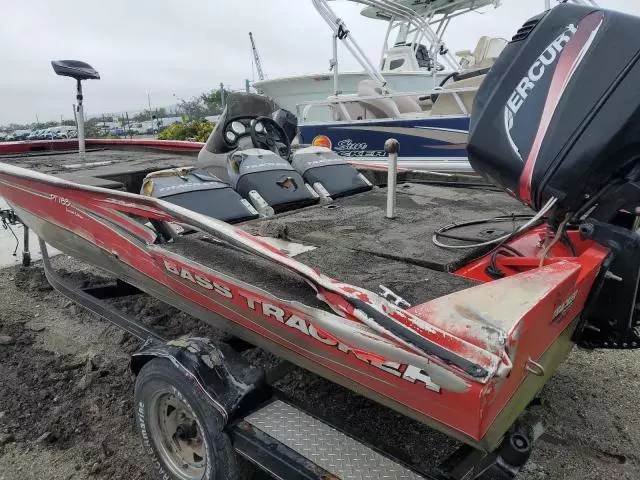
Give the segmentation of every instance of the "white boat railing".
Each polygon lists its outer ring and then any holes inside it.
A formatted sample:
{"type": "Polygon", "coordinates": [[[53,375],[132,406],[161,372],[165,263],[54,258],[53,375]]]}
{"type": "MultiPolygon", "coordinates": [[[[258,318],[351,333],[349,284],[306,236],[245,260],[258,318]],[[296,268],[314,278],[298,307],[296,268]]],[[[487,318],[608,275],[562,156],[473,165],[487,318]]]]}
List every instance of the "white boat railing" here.
{"type": "MultiPolygon", "coordinates": [[[[386,88],[387,82],[380,70],[376,68],[350,33],[346,24],[334,11],[329,5],[327,0],[312,0],[313,5],[321,16],[333,31],[333,57],[330,62],[334,77],[334,95],[341,93],[339,85],[339,64],[337,44],[339,39],[346,47],[369,76],[382,88],[386,88]]],[[[433,30],[429,24],[432,17],[425,18],[412,9],[393,0],[358,0],[358,3],[383,10],[391,16],[386,42],[394,21],[400,20],[407,25],[410,31],[420,33],[419,40],[426,36],[434,63],[433,73],[436,74],[437,57],[443,44],[442,39],[445,30],[441,28],[444,23],[440,23],[437,32],[433,30]]],[[[441,54],[450,70],[458,71],[462,68],[451,53],[447,52],[441,54]]]]}
{"type": "MultiPolygon", "coordinates": [[[[303,123],[309,118],[309,112],[312,108],[329,107],[339,111],[341,118],[352,120],[344,104],[370,100],[390,99],[406,96],[416,96],[421,97],[433,94],[452,95],[460,109],[460,114],[466,115],[470,114],[459,94],[464,92],[475,91],[478,87],[446,90],[433,90],[429,92],[391,93],[387,86],[387,82],[380,70],[376,68],[350,33],[346,24],[329,5],[327,0],[312,0],[313,5],[333,31],[333,57],[330,63],[334,78],[334,97],[325,101],[300,103],[297,107],[298,116],[303,123]],[[382,91],[381,95],[366,97],[341,97],[339,79],[338,40],[342,42],[370,77],[382,91]]],[[[438,53],[445,59],[451,70],[459,71],[463,68],[448,51],[440,51],[444,45],[442,37],[452,17],[459,15],[459,12],[451,14],[434,11],[421,14],[395,0],[352,0],[358,3],[385,11],[389,16],[389,25],[386,43],[395,21],[400,22],[407,26],[407,34],[416,33],[416,45],[424,36],[429,44],[434,64],[432,71],[436,74],[438,53]],[[431,23],[438,26],[436,30],[432,29],[431,23]],[[440,14],[440,18],[434,19],[434,14],[440,14]]],[[[599,7],[596,0],[565,0],[562,2],[599,7]]],[[[452,0],[448,7],[466,4],[469,0],[452,0]]],[[[491,0],[496,8],[501,4],[501,0],[491,0]]],[[[551,7],[551,0],[545,0],[545,6],[551,7]]],[[[474,10],[471,4],[468,11],[474,10]]]]}
{"type": "Polygon", "coordinates": [[[387,81],[371,62],[359,45],[351,35],[348,28],[343,20],[339,18],[332,8],[328,5],[327,0],[311,0],[314,6],[321,16],[333,31],[333,56],[331,63],[334,75],[334,94],[338,95],[340,93],[339,82],[339,65],[337,47],[338,40],[342,41],[346,47],[371,78],[383,88],[387,85],[387,81]]]}
{"type": "MultiPolygon", "coordinates": [[[[425,39],[432,64],[431,70],[435,76],[439,68],[438,58],[442,59],[444,63],[442,68],[454,71],[462,71],[461,64],[445,46],[443,36],[452,18],[477,10],[479,7],[468,0],[451,0],[447,5],[446,11],[437,9],[427,10],[421,13],[406,5],[396,0],[351,0],[357,3],[379,10],[389,17],[389,22],[382,53],[379,68],[375,67],[351,34],[346,24],[334,11],[329,5],[327,0],[312,0],[313,5],[333,31],[333,57],[329,63],[334,75],[334,95],[340,94],[339,78],[338,41],[342,41],[367,74],[382,88],[386,88],[387,82],[381,71],[388,48],[389,37],[394,27],[401,25],[406,28],[404,38],[414,34],[413,48],[415,54],[421,42],[425,39]],[[460,11],[453,10],[459,5],[460,11]]],[[[597,0],[564,0],[565,2],[598,7],[597,0]]],[[[496,9],[500,6],[502,0],[491,0],[496,9]]],[[[545,0],[545,7],[551,8],[551,0],[545,0]]]]}
{"type": "MultiPolygon", "coordinates": [[[[393,101],[394,99],[403,97],[422,98],[429,99],[433,95],[443,96],[448,95],[452,96],[459,109],[458,115],[471,115],[460,94],[469,93],[474,93],[478,91],[479,87],[467,87],[450,89],[436,88],[429,91],[413,92],[389,93],[367,96],[341,96],[331,97],[326,100],[305,102],[297,105],[297,113],[301,124],[307,123],[310,111],[315,108],[327,108],[333,113],[338,112],[341,119],[340,121],[356,121],[361,119],[353,119],[347,107],[348,104],[389,99],[393,101]]],[[[430,112],[429,110],[422,111],[424,112],[400,113],[387,117],[392,119],[405,118],[412,118],[414,113],[416,118],[428,116],[430,112]]]]}

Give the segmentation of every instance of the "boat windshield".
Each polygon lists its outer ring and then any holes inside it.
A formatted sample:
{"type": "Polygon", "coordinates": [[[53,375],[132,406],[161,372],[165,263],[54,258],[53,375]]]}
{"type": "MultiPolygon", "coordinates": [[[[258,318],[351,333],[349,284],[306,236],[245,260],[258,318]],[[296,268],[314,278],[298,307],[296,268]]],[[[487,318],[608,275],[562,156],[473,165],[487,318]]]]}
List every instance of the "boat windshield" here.
{"type": "Polygon", "coordinates": [[[264,116],[269,116],[280,108],[276,102],[266,97],[251,93],[230,93],[228,99],[223,117],[227,119],[242,116],[251,116],[255,117],[264,116]]]}
{"type": "Polygon", "coordinates": [[[226,153],[233,149],[230,145],[226,143],[223,137],[223,130],[227,122],[236,117],[251,117],[270,116],[280,108],[275,101],[267,97],[251,93],[230,93],[227,99],[226,106],[214,130],[207,141],[205,147],[208,152],[215,154],[226,153]]]}

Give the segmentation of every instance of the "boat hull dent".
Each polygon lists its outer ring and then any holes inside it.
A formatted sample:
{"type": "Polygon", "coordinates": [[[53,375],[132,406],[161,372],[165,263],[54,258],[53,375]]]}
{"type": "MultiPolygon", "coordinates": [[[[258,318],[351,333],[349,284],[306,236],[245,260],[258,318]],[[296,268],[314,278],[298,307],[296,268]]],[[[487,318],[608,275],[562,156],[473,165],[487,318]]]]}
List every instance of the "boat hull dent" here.
{"type": "MultiPolygon", "coordinates": [[[[66,229],[45,220],[13,204],[17,214],[46,243],[82,262],[88,263],[201,320],[273,353],[302,367],[432,426],[469,444],[476,444],[476,440],[458,431],[442,425],[388,395],[390,391],[397,393],[404,389],[403,382],[407,384],[414,398],[424,400],[423,392],[432,392],[437,395],[443,395],[442,386],[435,383],[419,368],[396,362],[377,362],[354,350],[346,344],[333,340],[317,329],[307,318],[308,308],[302,305],[296,307],[239,281],[229,282],[229,277],[219,273],[215,276],[208,271],[190,270],[189,260],[155,247],[153,254],[164,266],[165,273],[158,269],[155,276],[146,275],[122,261],[121,257],[66,229]],[[199,282],[205,285],[206,294],[200,293],[199,282]],[[274,320],[282,325],[277,330],[273,328],[274,320]],[[205,298],[194,301],[192,294],[205,298]],[[223,302],[224,298],[238,301],[223,302]],[[209,290],[208,281],[214,289],[209,290]],[[305,342],[299,341],[302,335],[305,342]]],[[[450,386],[462,393],[469,390],[469,384],[460,380],[450,386]]]]}

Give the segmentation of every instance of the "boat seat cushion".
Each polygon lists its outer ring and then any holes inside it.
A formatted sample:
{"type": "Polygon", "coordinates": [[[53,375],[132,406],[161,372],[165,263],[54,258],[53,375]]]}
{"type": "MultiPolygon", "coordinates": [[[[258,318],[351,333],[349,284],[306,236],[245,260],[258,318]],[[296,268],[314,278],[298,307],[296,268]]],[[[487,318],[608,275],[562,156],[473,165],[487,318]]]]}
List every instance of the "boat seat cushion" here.
{"type": "MultiPolygon", "coordinates": [[[[466,113],[461,111],[460,107],[453,94],[439,93],[437,100],[435,102],[431,111],[431,115],[460,115],[466,113]]],[[[448,84],[444,91],[451,89],[469,88],[474,87],[479,87],[486,76],[486,74],[471,77],[448,84]]],[[[457,95],[462,101],[468,113],[471,113],[476,91],[457,93],[457,95]]]]}
{"type": "MultiPolygon", "coordinates": [[[[359,100],[361,104],[365,105],[367,109],[373,112],[378,112],[375,118],[394,118],[399,116],[401,112],[395,102],[388,98],[382,98],[378,99],[359,100]]],[[[369,97],[378,95],[382,95],[382,91],[373,80],[368,79],[361,81],[358,85],[358,95],[361,97],[369,97]]]]}
{"type": "Polygon", "coordinates": [[[417,113],[423,111],[419,103],[410,96],[399,96],[393,98],[401,114],[410,113],[417,113]]]}

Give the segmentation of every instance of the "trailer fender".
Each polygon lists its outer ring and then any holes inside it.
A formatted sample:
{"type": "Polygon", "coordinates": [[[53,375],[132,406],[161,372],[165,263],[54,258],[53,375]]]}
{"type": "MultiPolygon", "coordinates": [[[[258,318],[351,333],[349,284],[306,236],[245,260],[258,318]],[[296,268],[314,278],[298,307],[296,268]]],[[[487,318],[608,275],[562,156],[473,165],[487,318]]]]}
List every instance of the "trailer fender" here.
{"type": "Polygon", "coordinates": [[[212,406],[221,413],[225,425],[229,423],[240,411],[260,403],[268,397],[268,388],[263,370],[250,364],[228,345],[221,343],[214,343],[205,338],[184,337],[164,343],[156,339],[150,339],[132,356],[130,366],[133,374],[137,375],[145,364],[155,358],[166,358],[201,390],[210,401],[212,406]]]}

